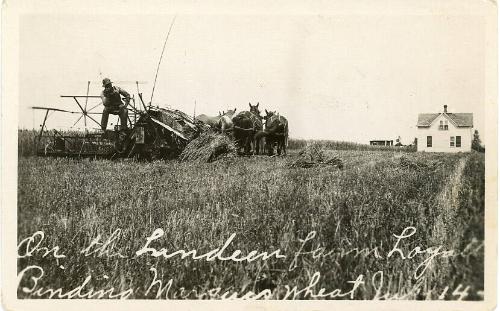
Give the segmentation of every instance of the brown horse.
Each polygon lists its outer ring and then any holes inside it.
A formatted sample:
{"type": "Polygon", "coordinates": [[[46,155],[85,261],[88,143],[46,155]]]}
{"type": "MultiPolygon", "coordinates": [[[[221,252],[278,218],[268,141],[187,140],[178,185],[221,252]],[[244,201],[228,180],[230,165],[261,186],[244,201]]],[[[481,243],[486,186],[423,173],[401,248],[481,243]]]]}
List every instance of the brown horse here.
{"type": "Polygon", "coordinates": [[[250,111],[253,115],[253,118],[255,131],[253,135],[252,141],[254,150],[254,154],[260,154],[261,151],[264,151],[263,140],[262,138],[256,135],[258,132],[263,130],[263,121],[262,123],[263,118],[260,114],[260,110],[258,108],[260,103],[259,102],[254,106],[252,106],[249,102],[250,111]]]}
{"type": "Polygon", "coordinates": [[[258,109],[259,103],[254,106],[249,102],[250,111],[242,111],[232,118],[233,126],[233,134],[239,151],[240,148],[244,148],[244,153],[249,154],[252,152],[258,154],[260,151],[260,140],[256,140],[256,133],[262,130],[262,118],[258,109]]]}
{"type": "Polygon", "coordinates": [[[285,156],[287,153],[286,149],[288,144],[288,122],[286,118],[280,115],[275,112],[270,112],[265,110],[266,114],[265,118],[265,129],[257,134],[257,136],[264,137],[266,138],[266,145],[269,155],[273,155],[275,145],[278,156],[283,152],[285,156]]]}

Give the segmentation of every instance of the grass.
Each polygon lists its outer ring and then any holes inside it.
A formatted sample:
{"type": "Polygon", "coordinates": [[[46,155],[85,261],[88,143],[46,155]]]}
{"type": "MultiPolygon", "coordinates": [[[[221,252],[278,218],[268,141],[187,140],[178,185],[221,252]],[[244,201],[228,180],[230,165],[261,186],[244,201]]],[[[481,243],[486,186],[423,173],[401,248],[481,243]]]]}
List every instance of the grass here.
{"type": "Polygon", "coordinates": [[[322,146],[327,149],[342,150],[374,151],[395,151],[416,152],[416,146],[403,146],[399,147],[395,146],[389,146],[371,145],[351,142],[345,141],[321,140],[294,139],[293,139],[289,139],[289,147],[292,149],[300,149],[305,148],[309,143],[313,142],[322,146]]]}
{"type": "MultiPolygon", "coordinates": [[[[409,153],[391,150],[338,150],[334,153],[342,158],[344,169],[320,165],[310,168],[290,168],[288,164],[297,157],[297,150],[291,150],[289,157],[270,157],[262,156],[225,159],[211,163],[183,163],[176,161],[141,163],[126,161],[97,161],[25,157],[19,157],[18,215],[18,241],[38,230],[43,230],[46,236],[45,246],[59,246],[67,257],[60,260],[63,270],[51,260],[40,256],[18,259],[18,271],[29,265],[36,264],[43,267],[46,276],[37,285],[71,289],[81,284],[88,275],[92,275],[91,285],[95,288],[135,289],[129,298],[156,298],[155,290],[145,294],[154,277],[149,268],[154,267],[164,282],[173,279],[170,295],[185,288],[185,297],[192,299],[212,288],[218,287],[233,292],[258,292],[269,289],[274,300],[286,297],[286,286],[306,288],[315,272],[320,272],[321,276],[314,289],[325,288],[328,292],[338,288],[346,292],[353,286],[348,283],[363,274],[365,282],[354,294],[354,299],[371,299],[378,295],[399,295],[406,299],[437,299],[447,286],[451,289],[442,296],[446,299],[457,299],[451,292],[460,285],[469,287],[466,299],[482,299],[483,283],[483,254],[480,246],[484,238],[484,154],[437,154],[409,153]],[[232,233],[237,233],[226,254],[238,249],[246,254],[253,250],[270,252],[279,249],[287,258],[243,263],[172,258],[168,260],[146,256],[135,257],[135,253],[156,228],[162,228],[166,235],[154,243],[156,248],[166,247],[171,252],[181,249],[205,252],[221,246],[232,233]],[[386,259],[397,239],[392,234],[399,234],[408,226],[416,227],[416,234],[399,245],[406,255],[416,246],[424,248],[441,245],[447,250],[466,251],[462,255],[435,259],[420,279],[413,278],[413,273],[426,257],[423,253],[405,261],[398,254],[386,259]],[[121,235],[115,246],[116,251],[129,257],[123,259],[92,256],[84,257],[80,253],[98,234],[107,239],[119,227],[121,235]],[[301,242],[313,230],[317,236],[303,247],[302,252],[313,251],[319,246],[333,251],[330,256],[313,258],[312,253],[294,257],[301,247],[301,242]],[[381,256],[344,254],[355,248],[377,249],[381,256]],[[370,282],[378,271],[384,271],[384,284],[377,295],[377,285],[370,282]],[[402,166],[402,159],[422,164],[414,167],[402,166]]],[[[20,298],[38,298],[19,291],[20,298]]],[[[312,299],[302,293],[297,299],[312,299]]]]}

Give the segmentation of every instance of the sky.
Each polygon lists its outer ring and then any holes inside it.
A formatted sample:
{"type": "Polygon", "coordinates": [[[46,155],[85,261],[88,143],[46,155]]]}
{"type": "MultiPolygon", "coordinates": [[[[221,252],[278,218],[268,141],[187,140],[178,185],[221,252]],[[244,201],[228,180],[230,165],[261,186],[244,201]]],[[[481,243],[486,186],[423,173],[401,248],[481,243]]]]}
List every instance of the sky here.
{"type": "MultiPolygon", "coordinates": [[[[366,143],[373,139],[395,139],[400,135],[405,145],[415,138],[418,114],[441,112],[446,103],[449,112],[469,112],[474,114],[474,127],[484,133],[485,43],[485,26],[481,16],[391,15],[178,15],[172,29],[159,70],[153,101],[155,105],[179,109],[187,113],[215,115],[221,110],[237,108],[237,111],[248,110],[248,103],[260,103],[259,108],[278,112],[289,120],[290,136],[295,138],[328,139],[366,143]]],[[[159,58],[173,15],[23,15],[20,25],[20,65],[19,70],[20,100],[19,128],[39,128],[45,112],[33,110],[29,106],[42,106],[78,111],[74,101],[59,95],[86,94],[87,81],[92,81],[89,94],[97,95],[102,91],[101,80],[106,76],[133,95],[137,93],[136,85],[126,81],[145,81],[139,86],[145,98],[149,101],[159,58]]],[[[78,119],[76,115],[52,113],[47,124],[49,128],[69,128],[78,119]]],[[[100,100],[90,99],[87,106],[93,107],[100,100]]],[[[84,128],[83,121],[74,127],[84,128]]]]}

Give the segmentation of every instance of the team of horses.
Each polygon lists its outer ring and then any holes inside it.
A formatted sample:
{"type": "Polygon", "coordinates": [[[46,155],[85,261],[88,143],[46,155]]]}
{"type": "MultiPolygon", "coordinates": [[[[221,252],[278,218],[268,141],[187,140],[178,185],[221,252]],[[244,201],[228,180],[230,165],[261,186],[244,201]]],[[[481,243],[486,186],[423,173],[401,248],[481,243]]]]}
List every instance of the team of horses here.
{"type": "Polygon", "coordinates": [[[285,154],[288,143],[288,122],[286,118],[275,111],[269,111],[265,110],[265,115],[262,117],[258,102],[255,106],[249,103],[249,110],[236,113],[236,109],[219,112],[219,116],[208,116],[204,114],[196,116],[196,119],[208,125],[217,131],[230,136],[234,139],[236,145],[240,154],[243,149],[243,154],[263,154],[266,150],[268,155],[273,155],[275,148],[278,155],[285,154]]]}

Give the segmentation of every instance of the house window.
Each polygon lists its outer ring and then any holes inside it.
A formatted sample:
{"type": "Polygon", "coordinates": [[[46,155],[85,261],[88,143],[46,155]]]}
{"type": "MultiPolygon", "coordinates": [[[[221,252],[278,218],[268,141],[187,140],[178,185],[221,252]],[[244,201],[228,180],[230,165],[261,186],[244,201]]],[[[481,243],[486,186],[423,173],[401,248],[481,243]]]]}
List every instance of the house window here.
{"type": "Polygon", "coordinates": [[[443,120],[440,120],[439,129],[439,130],[443,130],[444,128],[443,120]]]}
{"type": "Polygon", "coordinates": [[[455,142],[456,147],[461,147],[461,136],[456,136],[456,144],[455,142]]]}
{"type": "Polygon", "coordinates": [[[427,136],[427,147],[432,147],[432,136],[427,136]]]}
{"type": "Polygon", "coordinates": [[[445,119],[444,130],[448,130],[448,121],[446,120],[445,119]]]}
{"type": "Polygon", "coordinates": [[[452,136],[450,138],[450,147],[454,147],[455,145],[455,138],[456,137],[452,136]]]}

